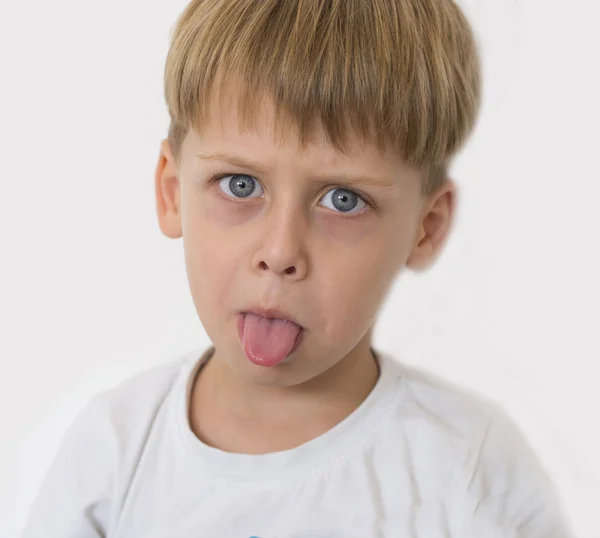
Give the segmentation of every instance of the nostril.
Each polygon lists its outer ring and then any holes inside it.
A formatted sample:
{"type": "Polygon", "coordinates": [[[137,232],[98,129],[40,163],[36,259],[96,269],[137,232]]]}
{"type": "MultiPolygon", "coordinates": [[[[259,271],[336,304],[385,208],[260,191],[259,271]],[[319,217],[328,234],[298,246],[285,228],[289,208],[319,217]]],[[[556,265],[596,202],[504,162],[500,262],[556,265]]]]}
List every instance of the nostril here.
{"type": "MultiPolygon", "coordinates": [[[[290,266],[284,271],[286,275],[287,274],[294,274],[296,273],[296,269],[295,266],[290,266]]],[[[261,261],[259,265],[260,269],[265,270],[265,269],[269,269],[269,266],[263,261],[261,261]]]]}

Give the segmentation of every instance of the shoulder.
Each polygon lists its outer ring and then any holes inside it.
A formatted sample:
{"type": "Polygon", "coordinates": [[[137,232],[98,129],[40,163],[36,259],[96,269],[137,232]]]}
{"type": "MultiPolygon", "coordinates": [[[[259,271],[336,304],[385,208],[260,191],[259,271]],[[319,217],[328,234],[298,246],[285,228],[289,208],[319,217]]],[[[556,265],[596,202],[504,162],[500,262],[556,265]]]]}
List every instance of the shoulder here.
{"type": "Polygon", "coordinates": [[[441,466],[452,465],[453,511],[452,516],[459,526],[468,523],[469,527],[478,522],[487,525],[491,522],[499,528],[518,531],[518,536],[542,538],[570,537],[553,483],[519,428],[501,409],[483,397],[456,386],[433,375],[396,362],[392,367],[396,373],[401,401],[397,416],[401,429],[409,428],[409,435],[413,436],[414,446],[426,460],[441,466]]]}
{"type": "Polygon", "coordinates": [[[185,382],[183,378],[200,358],[200,353],[195,351],[182,354],[176,358],[144,370],[125,379],[110,389],[102,391],[91,398],[87,407],[89,413],[103,414],[105,418],[111,422],[116,430],[125,432],[129,431],[145,419],[150,419],[172,390],[178,379],[185,382]]]}
{"type": "Polygon", "coordinates": [[[111,457],[123,459],[130,453],[136,450],[136,446],[143,442],[157,415],[176,385],[180,383],[184,391],[185,377],[200,357],[199,351],[185,353],[174,359],[159,365],[154,366],[127,378],[108,390],[104,390],[92,396],[67,429],[61,445],[59,457],[77,457],[88,458],[95,455],[105,463],[111,457]]]}
{"type": "Polygon", "coordinates": [[[126,465],[141,449],[158,416],[170,400],[186,390],[186,384],[194,365],[198,363],[202,353],[197,350],[182,354],[162,364],[151,367],[125,379],[113,387],[94,395],[73,422],[67,432],[64,444],[72,442],[80,446],[87,439],[94,439],[98,451],[102,450],[105,455],[111,453],[118,459],[120,464],[126,465]]]}
{"type": "Polygon", "coordinates": [[[200,358],[201,352],[194,351],[166,363],[150,368],[123,381],[113,388],[103,391],[92,397],[66,430],[57,453],[42,483],[31,509],[24,536],[96,536],[94,529],[107,530],[126,494],[139,458],[158,416],[171,394],[178,394],[177,389],[185,390],[186,377],[200,358]]]}
{"type": "Polygon", "coordinates": [[[399,362],[385,352],[382,356],[388,376],[395,377],[400,401],[397,417],[404,424],[418,429],[422,433],[428,431],[432,435],[441,436],[460,444],[477,442],[485,436],[487,429],[498,411],[494,404],[471,392],[433,374],[399,362]]]}

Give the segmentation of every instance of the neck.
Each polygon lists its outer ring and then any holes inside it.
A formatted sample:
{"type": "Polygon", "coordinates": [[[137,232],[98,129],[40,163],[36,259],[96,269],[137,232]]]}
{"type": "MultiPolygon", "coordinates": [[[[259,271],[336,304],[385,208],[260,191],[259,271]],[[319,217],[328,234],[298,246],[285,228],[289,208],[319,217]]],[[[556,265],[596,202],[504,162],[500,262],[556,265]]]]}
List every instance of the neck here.
{"type": "Polygon", "coordinates": [[[379,376],[379,367],[369,347],[365,345],[364,349],[357,348],[324,373],[302,384],[286,387],[258,385],[235,375],[226,364],[214,354],[198,377],[192,394],[190,414],[193,429],[197,436],[209,444],[232,452],[261,453],[292,448],[324,433],[351,414],[365,399],[374,387],[379,376]]]}

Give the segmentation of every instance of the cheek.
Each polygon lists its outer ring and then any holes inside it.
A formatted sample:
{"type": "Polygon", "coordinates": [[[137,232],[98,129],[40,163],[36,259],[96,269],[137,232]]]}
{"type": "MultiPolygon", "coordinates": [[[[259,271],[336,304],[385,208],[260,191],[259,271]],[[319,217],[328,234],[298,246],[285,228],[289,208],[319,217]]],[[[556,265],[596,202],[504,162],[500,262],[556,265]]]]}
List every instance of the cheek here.
{"type": "Polygon", "coordinates": [[[408,219],[399,214],[392,218],[388,215],[381,216],[369,215],[363,218],[350,219],[322,213],[319,217],[319,227],[323,236],[327,238],[327,243],[335,244],[334,248],[335,252],[329,260],[330,266],[335,267],[333,277],[336,273],[346,275],[345,282],[356,288],[367,286],[373,287],[376,281],[387,279],[397,265],[405,250],[408,238],[408,219]]]}
{"type": "Polygon", "coordinates": [[[380,264],[386,261],[374,257],[371,252],[364,249],[353,252],[344,248],[344,255],[337,249],[325,258],[317,277],[318,281],[314,288],[327,318],[328,331],[333,338],[339,338],[348,332],[359,331],[377,309],[381,295],[380,288],[384,285],[382,281],[384,274],[380,264]]]}
{"type": "Polygon", "coordinates": [[[197,305],[207,314],[212,309],[227,308],[231,301],[231,297],[235,288],[236,275],[242,263],[239,258],[244,252],[235,246],[235,238],[232,238],[231,230],[235,228],[242,229],[242,225],[248,221],[257,210],[256,206],[248,208],[251,204],[236,206],[223,201],[212,200],[207,196],[198,199],[194,208],[187,212],[186,231],[184,235],[186,262],[189,280],[192,286],[194,296],[201,304],[197,305]]]}
{"type": "Polygon", "coordinates": [[[371,236],[374,236],[377,230],[377,219],[370,215],[363,218],[352,219],[339,216],[326,212],[322,212],[318,217],[319,225],[326,235],[335,241],[351,247],[358,247],[366,241],[369,241],[371,236]]]}
{"type": "Polygon", "coordinates": [[[256,215],[260,209],[260,205],[251,202],[238,204],[229,202],[222,200],[217,196],[208,196],[203,199],[201,203],[201,210],[204,217],[208,224],[221,228],[226,228],[235,227],[245,223],[256,215]]]}
{"type": "Polygon", "coordinates": [[[374,232],[369,225],[368,232],[359,226],[355,227],[354,235],[362,237],[362,241],[355,240],[350,230],[341,230],[334,223],[330,225],[331,232],[344,244],[322,255],[326,256],[326,270],[319,272],[319,289],[326,307],[332,318],[330,328],[332,332],[338,333],[350,330],[364,330],[364,323],[370,323],[379,309],[399,269],[404,239],[394,227],[378,227],[374,232]]]}
{"type": "Polygon", "coordinates": [[[202,323],[210,334],[214,334],[221,322],[221,313],[228,310],[231,304],[231,295],[235,282],[235,276],[232,272],[237,265],[231,261],[232,250],[223,248],[223,242],[220,237],[209,233],[196,233],[196,237],[190,237],[186,239],[186,265],[190,289],[196,309],[202,323]]]}

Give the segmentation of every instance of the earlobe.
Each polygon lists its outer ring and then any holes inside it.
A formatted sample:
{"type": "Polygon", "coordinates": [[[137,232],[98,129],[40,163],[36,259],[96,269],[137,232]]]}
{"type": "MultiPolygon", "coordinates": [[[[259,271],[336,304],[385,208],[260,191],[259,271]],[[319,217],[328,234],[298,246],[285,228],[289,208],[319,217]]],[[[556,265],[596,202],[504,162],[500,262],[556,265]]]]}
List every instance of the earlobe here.
{"type": "Polygon", "coordinates": [[[419,218],[414,246],[405,265],[414,271],[421,272],[432,266],[442,253],[448,239],[454,219],[456,207],[457,188],[453,181],[449,180],[430,197],[427,203],[423,204],[423,209],[419,218]]]}
{"type": "Polygon", "coordinates": [[[182,237],[182,233],[180,203],[180,189],[177,166],[174,161],[170,146],[167,140],[163,140],[161,144],[161,148],[155,174],[156,209],[159,222],[159,226],[163,234],[168,237],[174,239],[182,237]]]}

